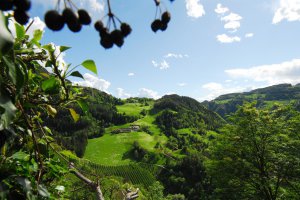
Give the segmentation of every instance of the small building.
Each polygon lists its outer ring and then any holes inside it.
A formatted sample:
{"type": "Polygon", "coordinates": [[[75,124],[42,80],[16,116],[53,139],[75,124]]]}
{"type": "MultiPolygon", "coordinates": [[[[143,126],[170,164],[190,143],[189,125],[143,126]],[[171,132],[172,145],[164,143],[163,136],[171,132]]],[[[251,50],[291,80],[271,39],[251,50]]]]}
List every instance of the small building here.
{"type": "Polygon", "coordinates": [[[133,131],[139,131],[140,127],[139,125],[131,125],[132,132],[133,131]]]}

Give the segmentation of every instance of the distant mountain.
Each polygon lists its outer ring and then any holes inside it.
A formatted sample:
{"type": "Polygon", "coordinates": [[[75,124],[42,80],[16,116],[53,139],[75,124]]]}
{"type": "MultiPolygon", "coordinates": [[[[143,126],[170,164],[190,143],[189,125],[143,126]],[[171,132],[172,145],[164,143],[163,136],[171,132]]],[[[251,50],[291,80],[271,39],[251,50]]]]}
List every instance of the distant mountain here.
{"type": "Polygon", "coordinates": [[[237,109],[238,106],[243,104],[246,100],[248,102],[257,101],[257,107],[267,107],[271,106],[275,103],[281,103],[285,104],[290,102],[294,100],[295,101],[300,101],[300,84],[293,86],[290,84],[278,84],[280,85],[275,85],[264,88],[256,89],[249,92],[239,93],[233,93],[219,96],[215,100],[202,102],[202,105],[224,117],[229,114],[234,113],[237,109]]]}

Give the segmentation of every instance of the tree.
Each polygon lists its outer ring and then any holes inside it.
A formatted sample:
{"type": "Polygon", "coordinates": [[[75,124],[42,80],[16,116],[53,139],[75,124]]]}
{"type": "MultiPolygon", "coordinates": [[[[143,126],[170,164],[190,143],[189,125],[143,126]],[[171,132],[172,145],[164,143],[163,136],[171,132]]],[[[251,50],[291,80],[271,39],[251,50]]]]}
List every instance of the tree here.
{"type": "Polygon", "coordinates": [[[258,110],[253,103],[247,103],[238,109],[238,110],[231,118],[231,124],[227,125],[211,147],[212,160],[207,163],[213,178],[213,182],[216,187],[214,199],[264,199],[268,200],[283,199],[299,199],[300,197],[300,132],[299,119],[300,113],[289,107],[278,106],[271,110],[258,110]]]}
{"type": "MultiPolygon", "coordinates": [[[[68,161],[58,152],[62,149],[56,142],[50,129],[43,124],[43,116],[48,116],[55,117],[58,109],[62,109],[67,110],[74,121],[78,121],[80,117],[78,113],[71,107],[71,103],[76,103],[82,108],[83,112],[87,112],[87,106],[82,97],[80,88],[73,87],[71,82],[66,79],[71,76],[82,77],[81,74],[69,65],[65,66],[58,61],[58,55],[70,48],[63,46],[56,46],[52,44],[41,45],[42,31],[36,30],[31,39],[26,33],[28,29],[15,22],[16,38],[12,39],[6,25],[11,16],[4,16],[0,11],[1,32],[6,34],[0,34],[1,51],[0,58],[0,136],[1,140],[0,147],[1,151],[0,164],[0,187],[1,195],[10,199],[19,198],[50,197],[49,189],[53,191],[54,188],[47,189],[55,179],[59,179],[66,171],[67,165],[60,162],[62,160],[68,161]]],[[[93,60],[87,60],[77,66],[82,66],[90,70],[97,74],[97,69],[93,60]]]]}
{"type": "Polygon", "coordinates": [[[159,178],[164,185],[166,194],[183,194],[183,196],[190,200],[209,199],[211,192],[212,194],[212,189],[209,175],[207,173],[205,167],[203,163],[203,159],[202,155],[198,152],[191,152],[193,153],[188,153],[188,155],[179,161],[170,161],[169,159],[165,167],[167,169],[162,171],[159,176],[159,178]]]}

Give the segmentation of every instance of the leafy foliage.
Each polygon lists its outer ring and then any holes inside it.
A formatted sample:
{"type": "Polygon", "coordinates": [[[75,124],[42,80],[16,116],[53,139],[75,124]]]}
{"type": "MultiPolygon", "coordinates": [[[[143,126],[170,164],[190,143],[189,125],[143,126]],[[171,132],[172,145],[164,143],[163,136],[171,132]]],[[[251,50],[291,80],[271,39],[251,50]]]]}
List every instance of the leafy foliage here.
{"type": "Polygon", "coordinates": [[[209,168],[213,177],[214,184],[216,185],[215,195],[214,199],[299,199],[300,156],[299,119],[300,113],[291,109],[291,107],[282,107],[280,106],[273,110],[260,110],[256,109],[254,104],[246,104],[237,111],[231,118],[231,124],[226,126],[223,130],[223,134],[218,137],[212,147],[212,159],[209,163],[209,168]]]}
{"type": "MultiPolygon", "coordinates": [[[[69,105],[77,100],[82,99],[80,89],[73,87],[67,79],[69,76],[69,66],[65,66],[57,60],[60,52],[66,50],[66,47],[58,47],[52,44],[42,46],[39,42],[43,33],[39,30],[35,31],[32,39],[27,35],[25,27],[15,22],[16,37],[11,47],[11,41],[5,34],[1,35],[1,44],[0,71],[0,130],[1,146],[0,169],[1,179],[0,177],[1,198],[16,199],[20,199],[49,198],[54,189],[52,184],[54,180],[59,180],[66,172],[66,166],[60,162],[57,153],[60,149],[52,135],[52,131],[44,125],[43,121],[47,116],[51,118],[57,116],[57,110],[70,110],[74,121],[79,121],[79,114],[69,105]]],[[[86,66],[85,67],[95,72],[92,61],[82,63],[86,66]]],[[[0,12],[1,22],[10,19],[0,12]]],[[[7,31],[6,23],[1,25],[1,33],[7,31]]]]}

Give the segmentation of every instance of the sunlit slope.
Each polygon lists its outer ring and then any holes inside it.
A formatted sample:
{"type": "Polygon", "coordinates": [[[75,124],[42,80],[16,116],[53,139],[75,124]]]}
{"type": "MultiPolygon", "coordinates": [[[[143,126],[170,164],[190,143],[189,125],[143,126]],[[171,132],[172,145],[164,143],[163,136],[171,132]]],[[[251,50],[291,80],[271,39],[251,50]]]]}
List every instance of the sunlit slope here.
{"type": "Polygon", "coordinates": [[[126,103],[123,105],[117,105],[118,112],[123,113],[130,115],[139,116],[138,120],[134,122],[118,126],[113,126],[106,128],[104,136],[97,138],[89,140],[84,157],[89,160],[96,163],[106,165],[121,165],[130,163],[133,159],[130,159],[130,151],[134,142],[136,141],[144,148],[149,151],[156,151],[155,146],[158,142],[161,144],[165,143],[167,139],[165,135],[161,134],[160,129],[154,123],[156,115],[148,114],[154,104],[150,102],[145,105],[138,103],[126,103]],[[124,133],[112,134],[113,130],[118,130],[124,128],[128,128],[132,125],[138,125],[141,127],[147,127],[148,133],[142,130],[124,133]],[[145,110],[145,114],[144,116],[140,114],[142,110],[145,110]]]}

